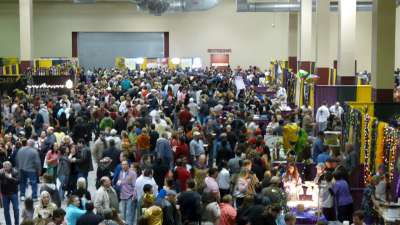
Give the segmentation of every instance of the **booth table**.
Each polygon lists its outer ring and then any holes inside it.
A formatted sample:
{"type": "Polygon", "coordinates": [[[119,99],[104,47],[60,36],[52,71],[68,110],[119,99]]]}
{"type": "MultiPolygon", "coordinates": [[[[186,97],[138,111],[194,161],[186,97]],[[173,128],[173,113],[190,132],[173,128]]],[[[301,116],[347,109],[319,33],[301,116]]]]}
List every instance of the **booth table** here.
{"type": "Polygon", "coordinates": [[[380,218],[380,222],[381,221],[386,225],[399,225],[400,223],[400,204],[396,204],[396,206],[395,208],[383,206],[383,205],[374,203],[374,210],[376,211],[380,218]],[[395,213],[392,216],[388,211],[390,210],[394,210],[395,213]]]}

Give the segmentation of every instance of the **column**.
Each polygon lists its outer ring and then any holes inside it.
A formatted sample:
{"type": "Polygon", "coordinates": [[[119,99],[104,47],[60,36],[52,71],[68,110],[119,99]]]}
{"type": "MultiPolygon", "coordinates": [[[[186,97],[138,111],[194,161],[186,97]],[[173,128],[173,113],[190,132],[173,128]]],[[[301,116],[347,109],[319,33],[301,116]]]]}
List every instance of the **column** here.
{"type": "Polygon", "coordinates": [[[392,0],[373,0],[372,25],[372,73],[371,71],[373,90],[373,98],[374,102],[393,102],[394,77],[395,57],[395,35],[396,13],[396,1],[392,0]]]}
{"type": "Polygon", "coordinates": [[[29,66],[30,68],[33,58],[33,28],[32,24],[33,12],[33,0],[19,0],[19,7],[20,29],[20,53],[21,67],[21,71],[25,71],[29,66]]]}
{"type": "Polygon", "coordinates": [[[289,68],[291,68],[296,74],[297,70],[297,64],[298,56],[297,58],[298,42],[298,15],[300,15],[296,12],[290,12],[289,15],[289,27],[288,46],[288,58],[289,68]]]}
{"type": "Polygon", "coordinates": [[[340,84],[349,85],[355,85],[355,75],[356,71],[355,64],[355,55],[356,33],[356,0],[339,0],[338,19],[339,17],[338,28],[338,53],[337,68],[338,80],[340,84]]]}
{"type": "Polygon", "coordinates": [[[316,3],[316,27],[317,31],[316,32],[316,72],[320,77],[318,84],[327,85],[329,81],[329,75],[331,67],[332,62],[330,60],[330,47],[329,49],[330,43],[330,0],[318,0],[316,3]]]}
{"type": "Polygon", "coordinates": [[[312,53],[312,0],[302,0],[301,2],[300,19],[300,41],[299,68],[310,72],[312,61],[313,61],[311,57],[312,53]]]}

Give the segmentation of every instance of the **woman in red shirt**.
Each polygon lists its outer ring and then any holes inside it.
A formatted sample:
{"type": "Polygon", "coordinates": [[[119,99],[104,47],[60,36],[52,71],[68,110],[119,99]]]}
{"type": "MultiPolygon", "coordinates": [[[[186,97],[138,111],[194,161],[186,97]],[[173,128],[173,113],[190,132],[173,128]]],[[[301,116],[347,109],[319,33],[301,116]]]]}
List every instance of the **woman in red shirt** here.
{"type": "Polygon", "coordinates": [[[178,144],[176,148],[175,155],[175,159],[177,159],[185,157],[185,158],[189,158],[189,148],[185,141],[185,140],[183,136],[179,138],[178,144]]]}
{"type": "Polygon", "coordinates": [[[178,158],[176,163],[177,167],[175,168],[174,175],[175,180],[179,181],[178,182],[177,187],[179,187],[179,191],[181,192],[186,191],[187,187],[187,183],[186,185],[187,180],[191,178],[191,174],[190,173],[186,168],[184,164],[182,159],[178,158]]]}

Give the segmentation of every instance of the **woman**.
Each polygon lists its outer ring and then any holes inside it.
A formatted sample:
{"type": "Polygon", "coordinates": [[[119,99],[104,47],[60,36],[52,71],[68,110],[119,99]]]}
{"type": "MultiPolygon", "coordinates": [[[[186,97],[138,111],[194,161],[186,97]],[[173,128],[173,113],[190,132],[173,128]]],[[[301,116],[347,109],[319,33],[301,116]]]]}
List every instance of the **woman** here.
{"type": "Polygon", "coordinates": [[[346,180],[342,177],[340,173],[336,172],[333,174],[335,181],[335,182],[332,188],[336,203],[338,216],[338,220],[341,222],[346,221],[352,221],[353,205],[353,200],[351,195],[349,186],[346,180]]]}
{"type": "Polygon", "coordinates": [[[288,195],[288,200],[298,200],[299,198],[299,192],[301,188],[302,181],[298,172],[298,170],[295,164],[294,163],[290,163],[287,167],[286,171],[283,175],[282,180],[283,178],[283,186],[285,191],[288,195]]]}
{"type": "Polygon", "coordinates": [[[69,199],[67,205],[68,205],[66,209],[66,215],[67,225],[76,225],[76,224],[78,220],[82,215],[86,213],[86,210],[83,210],[79,208],[80,202],[79,197],[75,195],[72,195],[69,199]]]}
{"type": "Polygon", "coordinates": [[[27,118],[25,121],[24,128],[25,134],[25,138],[30,139],[28,138],[32,138],[30,137],[35,134],[35,129],[32,123],[32,119],[31,118],[27,118]]]}
{"type": "Polygon", "coordinates": [[[81,209],[84,209],[86,202],[91,200],[91,195],[89,191],[87,190],[87,186],[85,178],[81,177],[77,179],[77,188],[73,193],[73,195],[77,196],[79,199],[80,204],[79,205],[78,207],[81,209]]]}
{"type": "Polygon", "coordinates": [[[246,168],[243,168],[239,174],[235,184],[234,190],[233,194],[236,200],[236,207],[239,208],[242,204],[243,200],[245,196],[254,194],[254,189],[251,188],[252,178],[253,177],[250,173],[250,169],[246,168]]]}
{"type": "Polygon", "coordinates": [[[35,225],[47,225],[51,220],[53,212],[58,207],[51,200],[51,198],[49,192],[45,191],[44,191],[40,194],[39,203],[36,207],[35,206],[33,218],[35,222],[35,225]]]}
{"type": "MultiPolygon", "coordinates": [[[[175,155],[174,159],[176,160],[180,158],[187,157],[185,158],[190,158],[189,155],[189,147],[187,143],[185,141],[185,137],[183,136],[181,136],[177,142],[177,144],[175,145],[171,145],[174,150],[175,148],[175,155]]],[[[174,140],[171,140],[171,144],[173,144],[174,140]]]]}
{"type": "Polygon", "coordinates": [[[121,134],[121,151],[126,154],[124,155],[130,156],[127,158],[131,158],[131,156],[133,153],[132,149],[132,145],[129,139],[128,133],[126,131],[122,131],[121,134]]]}
{"type": "Polygon", "coordinates": [[[63,200],[64,198],[65,191],[66,191],[68,186],[69,178],[71,168],[70,162],[68,158],[69,153],[69,149],[65,147],[61,147],[60,150],[58,167],[57,168],[57,182],[56,182],[59,187],[59,191],[60,199],[63,200]]]}
{"type": "Polygon", "coordinates": [[[40,193],[44,191],[47,191],[50,195],[53,202],[54,203],[58,206],[56,207],[61,207],[61,202],[60,198],[59,191],[53,181],[53,176],[52,176],[49,174],[45,173],[42,177],[43,177],[43,183],[40,188],[40,193]]]}
{"type": "Polygon", "coordinates": [[[47,166],[47,170],[46,173],[54,177],[56,176],[57,167],[59,162],[59,146],[56,142],[51,149],[52,150],[48,151],[45,157],[45,165],[47,166]]]}

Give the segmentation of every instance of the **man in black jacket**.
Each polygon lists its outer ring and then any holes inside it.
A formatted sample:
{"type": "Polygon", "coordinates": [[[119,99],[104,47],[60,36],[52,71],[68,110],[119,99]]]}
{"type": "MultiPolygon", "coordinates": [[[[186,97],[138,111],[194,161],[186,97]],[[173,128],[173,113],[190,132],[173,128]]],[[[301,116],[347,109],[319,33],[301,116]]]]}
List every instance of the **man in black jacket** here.
{"type": "Polygon", "coordinates": [[[194,192],[195,185],[195,181],[191,179],[187,181],[188,189],[180,194],[178,198],[177,205],[179,205],[179,208],[181,212],[182,218],[182,224],[199,223],[199,225],[201,220],[202,208],[201,197],[199,193],[195,191],[194,192]]]}
{"type": "Polygon", "coordinates": [[[116,144],[113,138],[109,142],[109,146],[110,146],[107,150],[103,152],[102,158],[108,157],[112,160],[111,164],[111,168],[113,172],[114,171],[117,165],[120,164],[120,155],[121,151],[115,146],[116,144]]]}
{"type": "Polygon", "coordinates": [[[76,225],[96,225],[101,224],[99,223],[103,221],[103,217],[94,213],[93,211],[94,209],[94,204],[90,201],[85,204],[86,212],[85,214],[80,217],[77,221],[76,225]]]}
{"type": "Polygon", "coordinates": [[[160,206],[162,208],[163,214],[163,225],[182,225],[181,220],[179,212],[176,206],[176,197],[177,193],[175,191],[171,190],[167,190],[166,193],[166,197],[164,198],[160,198],[156,201],[156,205],[160,206]]]}
{"type": "Polygon", "coordinates": [[[87,181],[88,173],[89,172],[93,170],[92,158],[91,153],[88,147],[84,145],[86,144],[85,143],[84,139],[80,139],[78,142],[78,151],[79,151],[75,162],[77,166],[78,170],[78,178],[81,177],[85,178],[87,181]]]}
{"type": "Polygon", "coordinates": [[[3,164],[3,169],[0,170],[0,188],[2,197],[2,201],[4,208],[4,214],[6,225],[11,225],[10,210],[10,201],[13,207],[14,217],[14,224],[19,225],[19,206],[18,193],[19,175],[16,169],[12,168],[12,164],[8,161],[4,161],[3,164]]]}

